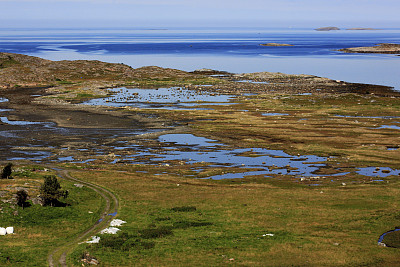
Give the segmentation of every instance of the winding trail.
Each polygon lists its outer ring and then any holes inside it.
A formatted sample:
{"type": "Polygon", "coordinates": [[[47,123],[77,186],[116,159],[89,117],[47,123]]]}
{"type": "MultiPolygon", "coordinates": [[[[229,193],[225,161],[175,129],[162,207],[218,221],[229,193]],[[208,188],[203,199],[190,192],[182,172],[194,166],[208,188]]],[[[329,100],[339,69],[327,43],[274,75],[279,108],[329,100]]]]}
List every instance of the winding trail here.
{"type": "Polygon", "coordinates": [[[106,204],[101,216],[97,222],[93,225],[80,234],[73,240],[54,249],[48,256],[47,262],[50,267],[59,266],[67,266],[66,259],[68,254],[76,245],[89,237],[89,236],[97,234],[99,231],[107,227],[112,219],[116,214],[118,210],[119,203],[117,197],[113,193],[106,189],[92,183],[82,181],[71,176],[67,170],[56,167],[51,167],[51,169],[55,170],[60,178],[81,184],[93,190],[97,193],[105,200],[106,204]]]}

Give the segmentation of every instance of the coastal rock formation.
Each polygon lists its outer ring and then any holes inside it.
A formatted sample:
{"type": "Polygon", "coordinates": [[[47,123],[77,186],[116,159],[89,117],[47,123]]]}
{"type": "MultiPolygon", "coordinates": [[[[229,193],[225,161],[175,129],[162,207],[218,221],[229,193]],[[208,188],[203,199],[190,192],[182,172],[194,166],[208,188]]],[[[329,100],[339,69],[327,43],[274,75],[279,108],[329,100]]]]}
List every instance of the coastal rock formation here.
{"type": "Polygon", "coordinates": [[[282,47],[293,46],[295,46],[290,44],[274,43],[266,43],[264,44],[260,44],[260,46],[267,46],[278,47],[282,47]]]}
{"type": "Polygon", "coordinates": [[[124,64],[118,63],[108,63],[95,60],[82,60],[68,61],[70,60],[56,61],[46,60],[41,58],[19,54],[7,53],[0,53],[0,89],[24,87],[48,87],[58,85],[70,84],[86,82],[94,82],[99,81],[117,84],[131,82],[140,79],[145,79],[149,78],[154,79],[169,79],[173,77],[174,79],[189,78],[194,75],[184,71],[153,66],[144,67],[136,69],[124,64]]]}
{"type": "Polygon", "coordinates": [[[391,54],[400,54],[400,44],[384,43],[380,43],[382,44],[377,44],[376,46],[366,47],[357,47],[340,49],[337,51],[341,51],[347,53],[372,53],[391,54]]]}
{"type": "Polygon", "coordinates": [[[331,26],[329,27],[321,27],[314,30],[319,31],[330,31],[339,30],[341,29],[337,27],[333,27],[331,26]]]}
{"type": "Polygon", "coordinates": [[[358,27],[354,28],[349,28],[345,30],[377,30],[379,29],[371,28],[367,28],[358,27]]]}

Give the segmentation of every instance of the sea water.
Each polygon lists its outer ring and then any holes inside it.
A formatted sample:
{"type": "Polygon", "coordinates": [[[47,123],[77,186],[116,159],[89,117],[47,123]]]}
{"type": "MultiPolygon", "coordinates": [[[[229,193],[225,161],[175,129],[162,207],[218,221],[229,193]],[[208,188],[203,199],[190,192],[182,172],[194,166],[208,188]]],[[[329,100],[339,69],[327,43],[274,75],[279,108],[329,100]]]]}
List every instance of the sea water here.
{"type": "Polygon", "coordinates": [[[400,91],[400,70],[399,65],[400,57],[396,55],[370,54],[347,54],[336,50],[343,48],[361,46],[369,46],[380,43],[400,43],[400,29],[362,30],[364,31],[348,30],[322,32],[311,29],[298,29],[288,28],[284,29],[258,28],[161,28],[155,29],[141,29],[137,28],[111,29],[0,29],[0,52],[22,53],[52,60],[74,60],[78,59],[99,60],[116,63],[124,63],[136,68],[149,65],[153,65],[191,71],[202,68],[221,70],[237,73],[266,71],[293,74],[310,74],[343,81],[389,85],[400,91]],[[259,46],[264,43],[282,43],[294,45],[286,47],[277,47],[259,46]]]}

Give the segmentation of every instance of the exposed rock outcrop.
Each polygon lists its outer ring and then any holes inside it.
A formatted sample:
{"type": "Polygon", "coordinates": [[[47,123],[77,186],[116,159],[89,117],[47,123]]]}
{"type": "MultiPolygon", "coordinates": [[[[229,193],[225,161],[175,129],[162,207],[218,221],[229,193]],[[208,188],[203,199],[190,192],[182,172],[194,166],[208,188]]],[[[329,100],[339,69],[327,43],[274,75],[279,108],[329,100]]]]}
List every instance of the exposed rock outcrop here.
{"type": "Polygon", "coordinates": [[[340,28],[336,27],[328,26],[330,27],[321,27],[314,30],[318,31],[331,31],[340,30],[340,28]]]}
{"type": "Polygon", "coordinates": [[[365,47],[357,47],[340,49],[337,51],[341,51],[347,53],[372,53],[391,54],[400,54],[400,44],[382,43],[380,44],[375,45],[377,46],[365,47]]]}

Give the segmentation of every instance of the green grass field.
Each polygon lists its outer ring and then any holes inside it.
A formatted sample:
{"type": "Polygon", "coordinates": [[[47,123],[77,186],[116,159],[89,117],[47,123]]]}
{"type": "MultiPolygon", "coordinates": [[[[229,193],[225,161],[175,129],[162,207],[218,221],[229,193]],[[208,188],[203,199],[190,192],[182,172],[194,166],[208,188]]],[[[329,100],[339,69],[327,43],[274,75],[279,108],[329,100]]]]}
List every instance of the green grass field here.
{"type": "Polygon", "coordinates": [[[219,266],[229,264],[249,266],[386,266],[398,264],[398,250],[393,248],[384,248],[377,245],[378,238],[382,233],[399,225],[400,214],[399,209],[400,192],[399,183],[327,187],[289,186],[281,187],[270,184],[220,184],[209,181],[201,181],[169,175],[156,177],[151,174],[137,173],[133,168],[124,168],[125,172],[119,172],[107,170],[74,172],[75,177],[97,183],[112,190],[121,197],[121,206],[118,218],[127,221],[117,236],[100,235],[103,240],[98,244],[79,246],[69,259],[78,266],[81,254],[89,253],[99,259],[103,266],[175,266],[179,265],[192,266],[219,266]]]}
{"type": "MultiPolygon", "coordinates": [[[[102,199],[93,191],[87,187],[78,188],[72,183],[59,179],[62,189],[69,191],[69,198],[60,200],[69,206],[63,207],[43,207],[39,205],[33,205],[23,208],[7,203],[0,202],[0,227],[14,226],[14,234],[0,237],[0,266],[47,266],[47,256],[57,245],[61,245],[73,239],[86,228],[94,224],[98,218],[104,204],[102,199]]],[[[27,166],[19,171],[13,173],[14,179],[0,180],[0,191],[7,189],[8,194],[15,193],[17,187],[22,187],[28,188],[28,194],[32,197],[38,196],[38,189],[43,181],[43,176],[52,172],[43,172],[35,167],[36,171],[32,172],[32,166],[27,166]]]]}

